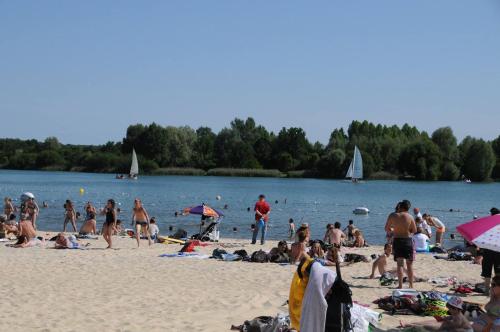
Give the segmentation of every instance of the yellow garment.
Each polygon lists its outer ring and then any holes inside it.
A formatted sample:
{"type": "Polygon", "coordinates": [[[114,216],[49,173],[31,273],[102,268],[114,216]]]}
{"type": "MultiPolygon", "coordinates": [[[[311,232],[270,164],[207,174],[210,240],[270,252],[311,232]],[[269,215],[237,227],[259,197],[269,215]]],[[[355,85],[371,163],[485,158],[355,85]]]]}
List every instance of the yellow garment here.
{"type": "Polygon", "coordinates": [[[290,288],[289,299],[289,314],[291,323],[291,327],[297,330],[297,332],[300,332],[300,320],[301,316],[302,302],[309,277],[305,272],[308,267],[314,260],[309,258],[301,267],[301,271],[303,278],[300,278],[297,271],[294,274],[290,288]]]}

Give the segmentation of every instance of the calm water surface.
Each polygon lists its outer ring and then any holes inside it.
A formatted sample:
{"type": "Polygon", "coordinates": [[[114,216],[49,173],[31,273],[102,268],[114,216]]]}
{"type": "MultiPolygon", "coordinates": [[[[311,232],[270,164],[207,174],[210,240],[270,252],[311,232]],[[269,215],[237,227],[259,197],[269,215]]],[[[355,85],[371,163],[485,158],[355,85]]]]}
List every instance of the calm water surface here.
{"type": "MultiPolygon", "coordinates": [[[[184,228],[191,234],[197,230],[199,223],[199,216],[174,217],[174,212],[203,202],[220,209],[228,205],[222,224],[221,235],[227,237],[250,238],[250,228],[253,218],[253,212],[248,212],[247,208],[252,207],[260,193],[265,193],[272,207],[269,237],[275,239],[285,238],[288,230],[288,218],[295,218],[297,226],[302,222],[307,222],[311,225],[313,238],[322,238],[327,223],[340,221],[344,228],[350,218],[362,229],[369,243],[383,244],[385,235],[383,228],[387,216],[399,200],[408,199],[423,212],[428,212],[440,218],[446,225],[448,230],[454,232],[457,225],[472,219],[473,215],[486,216],[492,206],[500,207],[500,183],[478,184],[466,184],[459,182],[425,182],[373,181],[357,184],[336,180],[258,178],[162,176],[141,176],[138,181],[124,180],[115,180],[114,175],[58,172],[18,171],[0,171],[0,196],[11,196],[18,204],[22,192],[29,191],[34,193],[40,206],[42,201],[46,201],[50,207],[41,210],[37,224],[40,229],[57,231],[62,230],[64,200],[70,199],[76,202],[77,210],[83,212],[84,202],[91,201],[98,207],[103,207],[108,198],[114,198],[120,205],[122,211],[120,216],[126,228],[130,225],[132,204],[135,197],[140,197],[151,216],[156,216],[162,234],[168,234],[169,226],[184,228]],[[358,206],[367,206],[371,211],[368,216],[355,216],[351,211],[358,206]],[[86,191],[80,195],[80,187],[86,191]],[[233,233],[233,227],[237,227],[238,231],[233,233]],[[221,200],[215,199],[220,194],[221,200]]],[[[98,224],[102,223],[104,217],[99,217],[98,224]]]]}

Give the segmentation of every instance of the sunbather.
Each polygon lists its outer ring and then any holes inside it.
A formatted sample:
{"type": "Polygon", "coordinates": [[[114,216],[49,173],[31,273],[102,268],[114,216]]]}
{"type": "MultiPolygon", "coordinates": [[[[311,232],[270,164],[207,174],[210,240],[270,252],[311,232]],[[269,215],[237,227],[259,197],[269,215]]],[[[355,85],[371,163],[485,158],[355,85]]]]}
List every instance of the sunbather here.
{"type": "Polygon", "coordinates": [[[77,240],[75,236],[72,235],[68,237],[66,237],[64,233],[59,233],[56,239],[55,248],[60,249],[84,249],[90,244],[87,244],[84,246],[80,244],[77,240]]]}
{"type": "Polygon", "coordinates": [[[496,275],[496,276],[492,278],[490,292],[490,300],[485,306],[486,313],[481,315],[475,320],[473,324],[473,328],[474,332],[479,332],[488,331],[495,332],[500,331],[500,275],[496,275]]]}
{"type": "Polygon", "coordinates": [[[22,248],[33,247],[37,246],[44,247],[45,245],[45,240],[42,238],[34,238],[30,240],[29,238],[24,235],[20,235],[16,244],[7,245],[16,248],[22,248]]]}
{"type": "MultiPolygon", "coordinates": [[[[401,322],[401,327],[406,328],[410,328],[421,327],[420,331],[430,331],[463,332],[472,332],[471,324],[463,314],[462,312],[463,302],[461,298],[453,296],[447,302],[446,306],[450,315],[444,318],[444,319],[440,325],[438,321],[433,321],[425,323],[415,324],[411,324],[407,325],[401,322]]],[[[411,329],[412,332],[416,329],[411,329]]]]}

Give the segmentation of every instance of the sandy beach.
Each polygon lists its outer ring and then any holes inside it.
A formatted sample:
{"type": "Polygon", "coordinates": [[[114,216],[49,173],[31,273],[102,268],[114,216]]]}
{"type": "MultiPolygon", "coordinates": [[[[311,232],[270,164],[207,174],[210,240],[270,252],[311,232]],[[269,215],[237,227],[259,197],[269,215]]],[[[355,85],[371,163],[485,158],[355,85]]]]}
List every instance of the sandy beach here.
{"type": "MultiPolygon", "coordinates": [[[[275,315],[279,312],[288,310],[284,304],[288,298],[289,286],[296,266],[282,266],[270,263],[226,262],[209,259],[158,257],[162,254],[177,252],[181,246],[158,244],[148,247],[146,240],[138,250],[134,239],[115,237],[116,250],[104,250],[106,245],[103,239],[81,241],[91,243],[88,250],[61,250],[36,248],[16,249],[0,244],[0,257],[3,285],[0,291],[0,331],[228,331],[231,325],[240,325],[245,321],[261,315],[275,315]]],[[[418,254],[416,265],[416,276],[423,278],[457,276],[461,281],[480,282],[480,266],[465,262],[451,262],[435,259],[430,255],[418,254]]],[[[344,278],[352,286],[353,300],[376,307],[371,301],[391,294],[393,287],[381,287],[377,280],[365,279],[370,273],[371,263],[356,263],[342,269],[344,278]]],[[[250,245],[248,241],[226,239],[222,242],[199,249],[201,253],[209,254],[217,247],[229,246],[228,252],[243,248],[250,253],[259,249],[261,245],[250,245]]],[[[396,328],[400,319],[407,321],[424,321],[430,318],[411,316],[392,316],[384,314],[381,323],[383,329],[396,328]]],[[[349,249],[344,251],[369,255],[382,253],[382,247],[374,246],[361,249],[349,249]]],[[[415,283],[418,290],[432,290],[435,286],[426,282],[415,283]]],[[[487,298],[481,295],[468,295],[469,301],[485,303],[487,298]]],[[[270,241],[263,248],[268,251],[277,242],[270,241]]],[[[449,292],[449,288],[436,288],[440,291],[449,292]]],[[[48,233],[38,233],[48,238],[48,233]]]]}

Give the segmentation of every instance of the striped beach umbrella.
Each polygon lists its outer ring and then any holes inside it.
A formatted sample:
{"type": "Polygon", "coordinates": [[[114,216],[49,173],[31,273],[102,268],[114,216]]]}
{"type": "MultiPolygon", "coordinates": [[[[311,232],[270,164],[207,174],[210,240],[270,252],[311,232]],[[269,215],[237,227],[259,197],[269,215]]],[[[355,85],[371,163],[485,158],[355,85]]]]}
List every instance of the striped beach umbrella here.
{"type": "Polygon", "coordinates": [[[500,215],[495,215],[478,219],[461,225],[457,227],[457,231],[468,241],[471,242],[480,248],[494,250],[492,251],[500,252],[500,215]]]}

